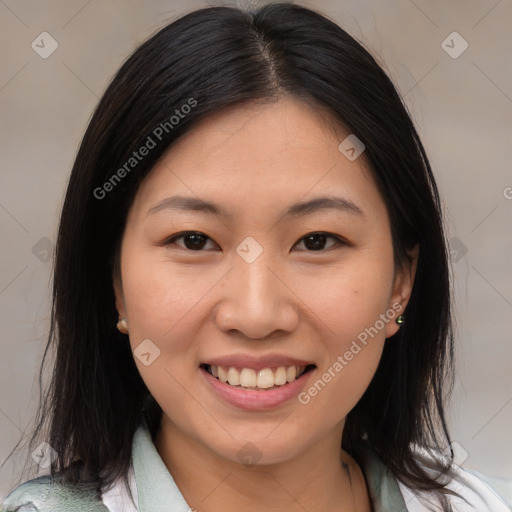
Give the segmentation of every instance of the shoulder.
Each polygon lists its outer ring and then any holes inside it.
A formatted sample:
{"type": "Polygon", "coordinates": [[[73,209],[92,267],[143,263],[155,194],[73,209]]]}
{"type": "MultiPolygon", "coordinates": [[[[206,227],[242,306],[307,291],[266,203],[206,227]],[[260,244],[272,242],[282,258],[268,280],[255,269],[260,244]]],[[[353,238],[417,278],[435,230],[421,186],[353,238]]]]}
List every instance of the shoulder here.
{"type": "Polygon", "coordinates": [[[89,487],[75,486],[64,482],[59,475],[52,476],[44,475],[23,483],[10,492],[3,500],[0,506],[0,512],[68,512],[72,510],[78,512],[108,512],[108,508],[98,499],[94,490],[89,487]]]}
{"type": "MultiPolygon", "coordinates": [[[[445,487],[457,493],[461,497],[447,496],[448,501],[454,512],[510,512],[509,508],[496,492],[473,472],[453,463],[453,477],[445,487]]],[[[424,512],[442,509],[431,507],[436,505],[429,492],[424,492],[412,489],[397,480],[409,512],[424,512]]],[[[433,458],[424,450],[416,449],[417,460],[427,470],[432,468],[433,458]]]]}

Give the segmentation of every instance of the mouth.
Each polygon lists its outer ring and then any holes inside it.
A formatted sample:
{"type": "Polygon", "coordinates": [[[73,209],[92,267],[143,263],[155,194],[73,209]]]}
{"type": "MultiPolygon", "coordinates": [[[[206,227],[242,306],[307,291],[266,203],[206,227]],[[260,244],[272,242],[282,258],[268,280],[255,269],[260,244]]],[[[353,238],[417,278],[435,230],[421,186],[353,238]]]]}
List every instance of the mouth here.
{"type": "Polygon", "coordinates": [[[304,375],[315,369],[317,365],[311,364],[304,366],[286,366],[270,367],[257,370],[250,368],[240,368],[206,364],[204,363],[199,366],[210,375],[221,382],[235,388],[258,391],[268,391],[278,389],[297,380],[304,375]]]}

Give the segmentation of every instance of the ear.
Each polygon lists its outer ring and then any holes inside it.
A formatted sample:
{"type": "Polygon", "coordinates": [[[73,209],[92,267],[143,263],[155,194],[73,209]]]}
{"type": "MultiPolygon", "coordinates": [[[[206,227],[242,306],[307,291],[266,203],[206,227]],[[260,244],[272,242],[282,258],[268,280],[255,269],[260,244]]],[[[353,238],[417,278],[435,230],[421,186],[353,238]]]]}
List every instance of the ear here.
{"type": "Polygon", "coordinates": [[[118,273],[114,272],[113,277],[113,286],[115,297],[115,302],[118,313],[121,318],[126,318],[126,310],[124,300],[124,296],[122,288],[122,284],[121,279],[118,273]]]}
{"type": "Polygon", "coordinates": [[[407,252],[408,258],[401,268],[396,272],[393,286],[393,290],[390,299],[389,308],[397,312],[393,321],[388,322],[386,326],[386,338],[393,336],[398,330],[400,326],[394,321],[397,317],[403,313],[409,301],[413,286],[417,267],[419,252],[419,243],[407,252]]]}

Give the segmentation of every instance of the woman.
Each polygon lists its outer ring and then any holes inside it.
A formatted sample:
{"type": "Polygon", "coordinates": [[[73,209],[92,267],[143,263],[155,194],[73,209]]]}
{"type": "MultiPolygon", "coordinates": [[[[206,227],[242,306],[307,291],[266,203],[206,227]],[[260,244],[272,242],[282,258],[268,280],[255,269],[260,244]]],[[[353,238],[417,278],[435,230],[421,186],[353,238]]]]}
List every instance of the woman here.
{"type": "Polygon", "coordinates": [[[438,191],[424,148],[393,84],[368,52],[337,25],[313,10],[287,3],[264,6],[252,12],[224,7],[201,9],[176,20],[141,45],[120,69],[100,101],[82,141],[68,185],[56,249],[52,325],[49,342],[57,347],[53,378],[39,412],[33,443],[47,423],[49,434],[40,456],[51,460],[52,481],[45,475],[19,486],[4,501],[5,510],[157,510],[329,510],[349,511],[450,510],[507,511],[506,506],[488,486],[454,463],[443,409],[453,376],[449,270],[438,191]]]}

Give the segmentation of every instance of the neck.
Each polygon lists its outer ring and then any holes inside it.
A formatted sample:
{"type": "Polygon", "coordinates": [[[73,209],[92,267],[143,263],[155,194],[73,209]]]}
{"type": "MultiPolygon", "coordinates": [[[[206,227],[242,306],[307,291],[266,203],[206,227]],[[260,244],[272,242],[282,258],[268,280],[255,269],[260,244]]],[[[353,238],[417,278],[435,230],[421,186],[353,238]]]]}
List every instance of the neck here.
{"type": "Polygon", "coordinates": [[[340,449],[342,429],[331,433],[319,442],[292,458],[278,463],[247,465],[224,458],[203,444],[187,436],[163,416],[155,441],[156,449],[184,497],[188,505],[199,512],[237,512],[241,509],[247,512],[266,511],[310,512],[329,510],[340,512],[371,512],[371,506],[363,473],[353,458],[340,449]]]}

